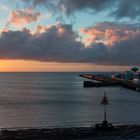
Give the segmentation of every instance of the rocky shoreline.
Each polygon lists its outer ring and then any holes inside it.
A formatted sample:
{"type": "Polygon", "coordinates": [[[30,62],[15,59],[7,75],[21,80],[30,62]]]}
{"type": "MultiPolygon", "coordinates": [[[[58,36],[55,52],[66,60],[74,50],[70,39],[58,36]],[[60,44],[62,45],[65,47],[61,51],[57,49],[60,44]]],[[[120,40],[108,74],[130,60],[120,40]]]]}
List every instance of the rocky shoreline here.
{"type": "Polygon", "coordinates": [[[124,140],[128,139],[133,140],[137,139],[136,140],[140,139],[140,125],[122,125],[118,126],[114,126],[116,127],[112,130],[97,130],[93,127],[80,127],[62,128],[57,128],[49,129],[45,128],[41,129],[25,129],[13,130],[9,130],[5,129],[1,130],[0,139],[1,140],[92,140],[90,139],[99,140],[124,140]]]}

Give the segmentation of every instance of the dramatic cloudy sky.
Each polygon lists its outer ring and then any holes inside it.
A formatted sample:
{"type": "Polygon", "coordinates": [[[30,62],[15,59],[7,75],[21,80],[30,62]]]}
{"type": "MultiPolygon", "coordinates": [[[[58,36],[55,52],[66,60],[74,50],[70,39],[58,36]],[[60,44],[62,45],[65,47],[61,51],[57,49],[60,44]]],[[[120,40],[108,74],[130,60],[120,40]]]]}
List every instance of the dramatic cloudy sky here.
{"type": "Polygon", "coordinates": [[[140,0],[0,0],[0,15],[1,19],[0,26],[0,64],[1,62],[0,71],[83,71],[118,70],[122,70],[134,66],[140,66],[140,0]]]}

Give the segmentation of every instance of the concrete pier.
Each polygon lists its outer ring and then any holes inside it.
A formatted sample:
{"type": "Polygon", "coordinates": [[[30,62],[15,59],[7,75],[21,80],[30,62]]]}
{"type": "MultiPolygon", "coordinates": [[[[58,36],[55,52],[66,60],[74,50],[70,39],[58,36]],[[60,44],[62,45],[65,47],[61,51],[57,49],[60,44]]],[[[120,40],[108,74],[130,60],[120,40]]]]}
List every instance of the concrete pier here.
{"type": "Polygon", "coordinates": [[[103,77],[90,74],[87,74],[83,75],[78,75],[81,77],[88,79],[90,79],[90,81],[85,81],[84,80],[83,85],[86,89],[86,87],[97,87],[112,86],[120,86],[130,89],[138,91],[140,91],[140,84],[138,83],[136,83],[131,80],[127,80],[120,78],[113,78],[103,77]],[[92,80],[94,81],[91,81],[92,80]]]}
{"type": "Polygon", "coordinates": [[[98,87],[111,86],[118,86],[120,84],[116,83],[110,83],[100,82],[88,81],[84,81],[83,84],[84,87],[98,87]]]}

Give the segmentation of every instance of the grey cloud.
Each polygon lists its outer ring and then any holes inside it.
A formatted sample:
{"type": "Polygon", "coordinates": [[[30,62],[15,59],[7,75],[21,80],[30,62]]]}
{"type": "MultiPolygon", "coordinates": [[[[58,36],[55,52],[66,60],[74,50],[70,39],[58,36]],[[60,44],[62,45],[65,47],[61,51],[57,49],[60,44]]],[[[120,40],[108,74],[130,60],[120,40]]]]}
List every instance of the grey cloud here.
{"type": "Polygon", "coordinates": [[[112,13],[118,18],[132,18],[130,19],[140,18],[140,0],[119,0],[116,5],[116,10],[112,13]]]}
{"type": "MultiPolygon", "coordinates": [[[[136,25],[127,25],[130,31],[131,28],[133,33],[137,33],[133,36],[128,36],[128,38],[127,39],[116,42],[111,47],[106,45],[103,43],[99,42],[99,43],[94,42],[89,46],[91,47],[85,47],[83,43],[81,41],[77,41],[78,34],[72,30],[72,26],[64,24],[64,25],[60,24],[58,25],[54,25],[49,28],[47,28],[45,32],[36,34],[31,34],[29,30],[25,29],[22,31],[13,31],[3,32],[0,37],[0,58],[3,59],[16,59],[33,60],[51,62],[49,61],[62,62],[79,62],[81,63],[86,62],[99,64],[110,65],[140,65],[140,45],[139,47],[140,41],[140,28],[136,25]]],[[[114,23],[106,23],[107,28],[109,26],[112,28],[117,27],[118,29],[120,25],[116,26],[118,25],[114,23]]],[[[123,36],[123,34],[119,33],[119,36],[123,36]]],[[[106,25],[102,23],[101,25],[106,25]]]]}
{"type": "Polygon", "coordinates": [[[105,10],[103,9],[110,7],[108,6],[112,6],[116,0],[112,1],[113,0],[87,0],[89,1],[83,0],[23,0],[24,2],[32,4],[34,6],[39,6],[37,5],[42,6],[40,5],[45,6],[50,9],[56,10],[56,9],[61,12],[64,12],[65,11],[67,15],[73,14],[76,11],[78,11],[90,9],[96,11],[105,10]]]}
{"type": "Polygon", "coordinates": [[[56,10],[60,12],[64,12],[64,10],[67,15],[70,15],[76,12],[76,11],[89,10],[87,9],[92,10],[96,12],[98,12],[106,10],[112,15],[110,16],[115,15],[113,16],[120,19],[123,18],[128,18],[132,19],[139,18],[140,16],[140,0],[24,0],[22,1],[27,2],[35,6],[40,5],[46,6],[47,8],[52,9],[56,11],[56,10]]]}
{"type": "MultiPolygon", "coordinates": [[[[117,35],[118,40],[110,46],[106,45],[103,43],[95,43],[93,40],[93,42],[90,46],[84,53],[87,53],[84,55],[86,59],[89,62],[93,62],[98,64],[115,65],[140,65],[140,28],[139,24],[124,24],[118,23],[120,24],[105,22],[103,23],[101,23],[94,27],[97,31],[100,30],[104,30],[104,32],[110,30],[111,32],[110,32],[113,38],[116,37],[117,35]],[[112,34],[112,30],[114,33],[112,34]],[[114,37],[113,36],[114,34],[114,37]]],[[[92,29],[92,27],[89,28],[92,29]]]]}
{"type": "Polygon", "coordinates": [[[0,58],[3,59],[28,59],[42,61],[54,61],[65,62],[73,61],[78,59],[78,55],[80,51],[83,46],[82,46],[81,42],[77,41],[76,42],[77,35],[76,33],[72,31],[72,26],[70,25],[56,25],[58,26],[53,26],[48,29],[43,33],[37,34],[31,34],[29,30],[25,29],[22,31],[12,31],[4,32],[1,34],[0,41],[0,58]],[[58,29],[62,29],[65,30],[61,33],[58,29]]]}
{"type": "Polygon", "coordinates": [[[135,39],[130,39],[130,40],[119,42],[121,43],[116,44],[111,48],[107,48],[109,47],[102,43],[92,44],[94,45],[90,48],[86,49],[83,56],[85,56],[86,59],[83,60],[87,60],[84,62],[96,63],[94,64],[111,65],[120,65],[131,66],[136,65],[140,66],[140,47],[139,45],[140,41],[139,41],[140,39],[135,42],[135,39]]]}
{"type": "Polygon", "coordinates": [[[39,6],[47,7],[49,10],[56,11],[56,10],[59,6],[58,5],[59,0],[21,0],[27,4],[28,7],[29,5],[34,7],[39,6]]]}
{"type": "Polygon", "coordinates": [[[75,12],[76,11],[86,10],[91,9],[95,11],[103,10],[104,9],[108,7],[113,4],[113,1],[111,0],[103,0],[105,1],[99,0],[87,0],[89,1],[81,0],[64,0],[66,1],[60,0],[59,5],[63,5],[65,7],[66,11],[66,12],[68,15],[75,12]]]}

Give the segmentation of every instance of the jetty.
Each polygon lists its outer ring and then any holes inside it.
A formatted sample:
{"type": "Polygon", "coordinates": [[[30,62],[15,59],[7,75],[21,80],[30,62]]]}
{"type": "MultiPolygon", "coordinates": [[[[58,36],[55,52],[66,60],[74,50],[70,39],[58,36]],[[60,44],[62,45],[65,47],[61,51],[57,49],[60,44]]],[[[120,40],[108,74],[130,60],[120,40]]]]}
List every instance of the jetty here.
{"type": "Polygon", "coordinates": [[[114,74],[80,74],[79,76],[83,78],[90,79],[90,81],[87,81],[87,80],[83,82],[83,86],[86,87],[96,87],[113,86],[121,86],[126,88],[135,90],[140,91],[140,72],[138,72],[138,68],[134,67],[130,70],[132,71],[127,71],[123,73],[116,74],[112,73],[114,74]]]}

